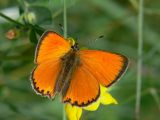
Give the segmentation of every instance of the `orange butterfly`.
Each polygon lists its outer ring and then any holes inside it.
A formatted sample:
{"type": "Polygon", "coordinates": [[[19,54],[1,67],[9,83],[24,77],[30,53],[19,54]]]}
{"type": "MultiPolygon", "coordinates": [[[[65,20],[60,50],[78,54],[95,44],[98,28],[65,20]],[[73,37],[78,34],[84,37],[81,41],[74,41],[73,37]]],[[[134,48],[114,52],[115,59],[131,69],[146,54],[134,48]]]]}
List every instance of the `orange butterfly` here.
{"type": "Polygon", "coordinates": [[[120,54],[113,53],[99,50],[80,50],[77,43],[71,45],[70,41],[65,39],[56,33],[51,31],[46,31],[42,36],[37,46],[35,54],[35,60],[36,66],[33,71],[31,76],[32,84],[36,92],[43,96],[47,96],[50,98],[54,98],[56,94],[61,93],[63,102],[68,102],[73,105],[80,106],[85,106],[97,100],[100,94],[100,84],[107,87],[114,83],[114,82],[120,78],[125,71],[128,65],[128,59],[124,56],[120,54]]]}

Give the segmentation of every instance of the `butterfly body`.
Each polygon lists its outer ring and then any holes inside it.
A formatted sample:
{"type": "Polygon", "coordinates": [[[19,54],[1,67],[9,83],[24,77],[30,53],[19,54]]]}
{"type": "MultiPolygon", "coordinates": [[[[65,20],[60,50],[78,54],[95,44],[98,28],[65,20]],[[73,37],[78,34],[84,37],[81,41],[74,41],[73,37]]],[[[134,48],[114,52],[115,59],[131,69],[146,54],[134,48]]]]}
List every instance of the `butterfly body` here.
{"type": "Polygon", "coordinates": [[[60,69],[56,82],[57,80],[55,87],[55,92],[59,92],[57,93],[61,92],[63,97],[64,95],[65,97],[65,95],[67,91],[72,77],[77,68],[80,64],[80,59],[78,54],[78,50],[79,49],[75,48],[75,46],[72,46],[71,50],[65,55],[61,58],[61,71],[60,69]]]}
{"type": "Polygon", "coordinates": [[[46,96],[50,98],[54,98],[57,93],[62,93],[62,101],[65,103],[69,103],[76,106],[86,106],[92,103],[98,99],[100,95],[100,85],[107,87],[111,85],[116,81],[123,75],[127,68],[128,64],[128,58],[123,55],[115,53],[105,51],[97,50],[79,50],[78,43],[72,44],[61,36],[56,33],[52,31],[47,31],[41,37],[37,46],[35,54],[35,60],[36,66],[32,72],[31,77],[32,84],[35,91],[42,96],[46,96]]]}

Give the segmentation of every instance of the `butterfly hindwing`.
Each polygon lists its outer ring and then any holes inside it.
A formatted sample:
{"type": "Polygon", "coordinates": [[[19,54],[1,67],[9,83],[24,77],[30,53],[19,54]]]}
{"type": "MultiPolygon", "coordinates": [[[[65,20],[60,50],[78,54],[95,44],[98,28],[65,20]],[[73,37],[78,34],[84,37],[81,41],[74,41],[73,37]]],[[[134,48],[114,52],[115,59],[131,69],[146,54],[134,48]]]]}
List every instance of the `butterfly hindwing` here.
{"type": "Polygon", "coordinates": [[[63,102],[68,102],[73,105],[80,106],[85,106],[95,101],[96,101],[99,96],[100,92],[100,88],[98,82],[94,76],[85,68],[83,64],[81,64],[75,72],[75,73],[72,78],[70,84],[70,85],[65,96],[63,98],[63,102]]]}
{"type": "Polygon", "coordinates": [[[60,63],[58,62],[53,63],[47,62],[43,62],[45,63],[41,63],[41,64],[36,66],[32,73],[32,83],[34,88],[36,92],[44,96],[48,96],[49,98],[53,98],[55,94],[55,93],[54,89],[58,73],[59,73],[60,69],[60,63]]]}

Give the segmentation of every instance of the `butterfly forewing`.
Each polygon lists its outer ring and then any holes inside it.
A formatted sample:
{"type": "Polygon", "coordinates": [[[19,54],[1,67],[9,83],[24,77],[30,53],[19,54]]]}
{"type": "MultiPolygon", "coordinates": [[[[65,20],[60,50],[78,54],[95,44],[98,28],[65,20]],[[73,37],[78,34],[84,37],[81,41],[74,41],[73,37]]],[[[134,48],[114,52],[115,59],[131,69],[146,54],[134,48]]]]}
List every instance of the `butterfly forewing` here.
{"type": "Polygon", "coordinates": [[[51,31],[48,31],[44,33],[41,38],[37,46],[35,57],[35,62],[38,64],[42,62],[48,61],[48,60],[53,62],[59,60],[60,60],[60,58],[66,54],[70,49],[70,45],[68,41],[67,41],[62,37],[56,33],[51,31]]]}
{"type": "Polygon", "coordinates": [[[99,83],[100,84],[107,87],[111,85],[113,83],[120,78],[125,71],[128,65],[128,59],[124,56],[119,54],[108,52],[97,50],[82,50],[80,53],[82,65],[83,63],[87,69],[92,73],[99,83]]]}

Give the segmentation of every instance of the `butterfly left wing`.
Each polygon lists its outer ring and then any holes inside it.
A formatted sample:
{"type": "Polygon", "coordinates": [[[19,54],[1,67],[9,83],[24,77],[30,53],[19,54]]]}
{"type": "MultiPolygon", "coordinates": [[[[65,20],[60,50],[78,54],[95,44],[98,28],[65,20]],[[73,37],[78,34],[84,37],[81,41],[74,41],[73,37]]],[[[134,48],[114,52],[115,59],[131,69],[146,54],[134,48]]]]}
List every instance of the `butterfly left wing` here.
{"type": "Polygon", "coordinates": [[[61,99],[63,99],[63,102],[68,102],[73,105],[80,106],[85,106],[95,101],[96,101],[99,96],[100,92],[100,89],[98,81],[96,79],[93,74],[92,74],[87,70],[83,64],[81,64],[77,69],[74,74],[72,79],[71,80],[70,85],[65,96],[61,99]]]}

